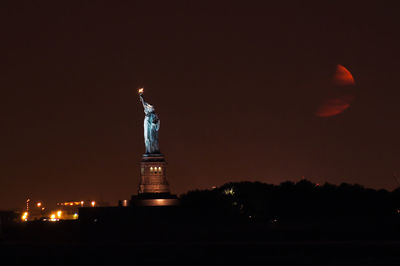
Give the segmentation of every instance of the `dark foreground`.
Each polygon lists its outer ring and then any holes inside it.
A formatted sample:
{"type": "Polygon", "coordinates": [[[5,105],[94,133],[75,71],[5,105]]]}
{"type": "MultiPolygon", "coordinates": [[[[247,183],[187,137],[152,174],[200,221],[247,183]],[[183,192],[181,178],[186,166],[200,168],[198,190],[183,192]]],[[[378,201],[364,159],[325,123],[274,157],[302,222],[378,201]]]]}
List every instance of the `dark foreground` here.
{"type": "Polygon", "coordinates": [[[231,221],[222,219],[212,221],[208,219],[166,216],[152,213],[149,217],[142,213],[139,219],[116,220],[112,222],[102,222],[98,220],[91,222],[65,221],[54,223],[36,221],[10,225],[4,228],[0,245],[1,265],[211,265],[360,265],[400,265],[400,248],[398,219],[380,219],[364,217],[343,217],[339,219],[305,219],[294,221],[231,221]]]}
{"type": "Polygon", "coordinates": [[[275,217],[257,217],[207,209],[179,207],[100,207],[98,208],[81,208],[79,221],[44,222],[40,221],[3,223],[0,244],[0,265],[190,265],[375,265],[400,265],[400,215],[382,216],[311,216],[279,218],[275,217]]]}
{"type": "Polygon", "coordinates": [[[258,265],[262,264],[267,265],[365,265],[400,265],[400,242],[328,242],[324,241],[302,242],[270,242],[266,241],[257,243],[231,242],[191,242],[181,243],[177,242],[149,243],[63,243],[4,243],[0,245],[3,265],[258,265]]]}

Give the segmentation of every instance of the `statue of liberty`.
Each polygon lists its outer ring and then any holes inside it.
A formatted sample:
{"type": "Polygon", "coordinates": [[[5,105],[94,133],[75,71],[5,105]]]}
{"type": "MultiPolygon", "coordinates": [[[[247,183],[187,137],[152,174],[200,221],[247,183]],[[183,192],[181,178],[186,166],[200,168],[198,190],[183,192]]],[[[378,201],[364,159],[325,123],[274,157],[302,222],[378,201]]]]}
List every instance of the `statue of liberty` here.
{"type": "Polygon", "coordinates": [[[145,101],[143,95],[143,88],[142,88],[138,90],[140,99],[141,103],[142,102],[144,109],[145,116],[144,123],[144,138],[145,142],[146,154],[160,154],[159,144],[158,139],[158,132],[160,125],[160,121],[156,113],[155,112],[155,107],[150,104],[146,102],[145,101]]]}

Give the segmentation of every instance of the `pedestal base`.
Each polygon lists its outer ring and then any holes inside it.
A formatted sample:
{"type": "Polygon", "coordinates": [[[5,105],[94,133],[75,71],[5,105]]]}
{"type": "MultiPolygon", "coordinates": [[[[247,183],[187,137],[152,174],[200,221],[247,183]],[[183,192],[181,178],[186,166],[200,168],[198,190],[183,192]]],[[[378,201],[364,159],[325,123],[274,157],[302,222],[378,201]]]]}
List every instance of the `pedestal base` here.
{"type": "Polygon", "coordinates": [[[166,167],[167,163],[166,162],[163,154],[144,154],[140,163],[141,169],[141,177],[138,192],[140,196],[140,194],[157,193],[169,193],[170,191],[168,182],[166,176],[166,167]]]}
{"type": "Polygon", "coordinates": [[[137,196],[133,195],[131,198],[130,205],[133,206],[175,206],[180,204],[176,195],[171,195],[168,182],[166,176],[166,169],[167,164],[165,158],[163,154],[143,154],[142,159],[140,164],[141,170],[141,177],[137,196]]]}
{"type": "Polygon", "coordinates": [[[132,195],[130,205],[133,206],[175,206],[179,205],[179,201],[176,195],[172,195],[168,193],[145,193],[137,195],[132,195]]]}

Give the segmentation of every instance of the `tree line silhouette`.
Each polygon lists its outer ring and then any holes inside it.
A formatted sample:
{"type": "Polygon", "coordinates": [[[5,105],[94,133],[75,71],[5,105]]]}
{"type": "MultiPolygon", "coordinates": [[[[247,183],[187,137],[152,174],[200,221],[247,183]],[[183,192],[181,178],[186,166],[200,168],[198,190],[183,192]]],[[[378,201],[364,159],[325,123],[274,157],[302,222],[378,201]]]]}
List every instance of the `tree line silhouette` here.
{"type": "Polygon", "coordinates": [[[400,217],[400,187],[391,192],[383,189],[378,190],[367,188],[357,184],[344,183],[337,185],[326,183],[322,185],[316,184],[304,179],[295,183],[289,181],[276,185],[257,182],[243,182],[227,183],[220,187],[209,190],[198,190],[190,191],[181,196],[181,205],[190,209],[200,210],[208,216],[226,216],[258,220],[270,219],[320,217],[400,217]]]}

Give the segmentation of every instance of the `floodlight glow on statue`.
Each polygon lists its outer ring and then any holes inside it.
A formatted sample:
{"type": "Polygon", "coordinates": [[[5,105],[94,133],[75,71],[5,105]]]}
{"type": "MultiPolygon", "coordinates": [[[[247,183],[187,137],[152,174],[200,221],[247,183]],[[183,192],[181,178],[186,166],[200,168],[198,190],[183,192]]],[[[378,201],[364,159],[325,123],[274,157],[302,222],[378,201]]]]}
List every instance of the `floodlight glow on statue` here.
{"type": "Polygon", "coordinates": [[[138,90],[140,100],[143,105],[145,115],[144,124],[144,138],[145,142],[146,154],[160,154],[159,144],[158,137],[158,133],[160,126],[160,121],[155,111],[154,106],[146,102],[145,101],[143,95],[144,89],[142,88],[138,90]]]}

